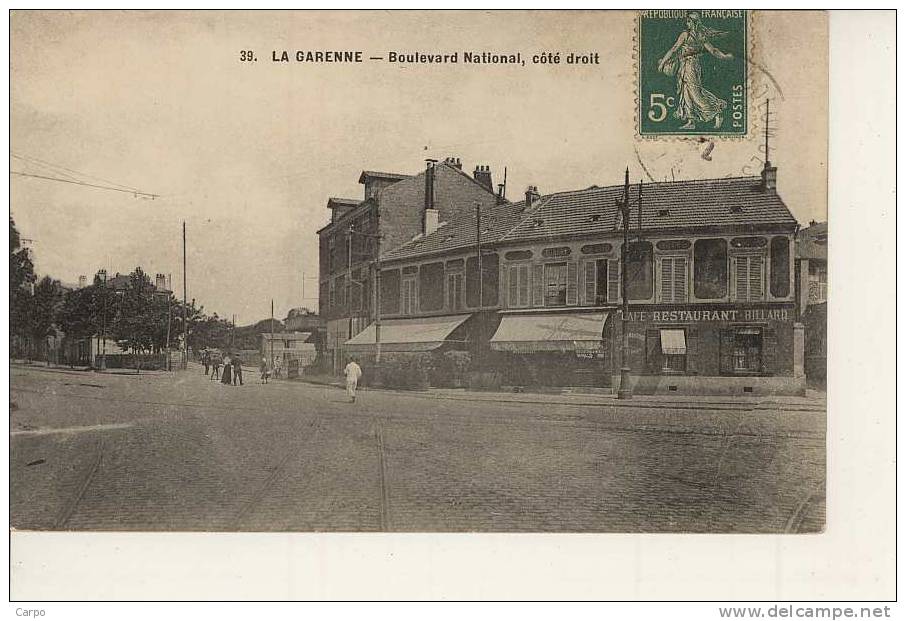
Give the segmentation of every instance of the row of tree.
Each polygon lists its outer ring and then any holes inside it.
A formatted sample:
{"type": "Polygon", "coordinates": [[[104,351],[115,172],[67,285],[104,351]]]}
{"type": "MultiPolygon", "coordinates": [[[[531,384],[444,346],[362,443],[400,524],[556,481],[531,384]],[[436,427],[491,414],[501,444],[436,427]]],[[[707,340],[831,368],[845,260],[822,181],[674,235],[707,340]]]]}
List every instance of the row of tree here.
{"type": "MultiPolygon", "coordinates": [[[[46,357],[48,340],[54,335],[75,341],[104,335],[134,354],[158,353],[182,345],[184,306],[170,292],[157,290],[140,267],[130,274],[125,286],[115,289],[96,275],[92,285],[68,290],[58,281],[46,276],[38,281],[29,250],[21,247],[21,239],[12,217],[10,219],[10,333],[14,342],[11,350],[27,357],[40,359],[46,357]]],[[[230,346],[232,325],[215,314],[209,315],[193,301],[185,306],[189,347],[195,351],[212,347],[223,348],[230,346]]]]}

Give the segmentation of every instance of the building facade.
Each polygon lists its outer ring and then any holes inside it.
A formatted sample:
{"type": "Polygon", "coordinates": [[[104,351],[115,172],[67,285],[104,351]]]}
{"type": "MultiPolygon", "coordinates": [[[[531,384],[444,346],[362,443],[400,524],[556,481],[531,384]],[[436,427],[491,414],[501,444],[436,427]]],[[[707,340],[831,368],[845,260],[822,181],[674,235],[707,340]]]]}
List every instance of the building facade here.
{"type": "MultiPolygon", "coordinates": [[[[613,389],[623,364],[621,300],[623,224],[617,202],[623,196],[624,186],[595,187],[543,196],[530,187],[523,202],[492,205],[479,216],[466,213],[384,255],[381,277],[382,352],[468,350],[481,368],[496,371],[500,384],[517,387],[582,385],[613,389]]],[[[796,316],[793,244],[798,225],[775,189],[776,169],[768,168],[762,176],[644,184],[630,188],[630,237],[626,261],[629,349],[625,356],[634,390],[641,393],[798,393],[805,389],[802,367],[803,332],[796,316]]],[[[348,342],[350,350],[367,353],[375,347],[373,327],[348,342]]]]}
{"type": "Polygon", "coordinates": [[[826,386],[827,340],[827,298],[828,294],[827,235],[827,222],[820,222],[811,221],[809,226],[799,231],[796,242],[796,267],[797,317],[805,326],[805,365],[806,375],[810,383],[818,387],[826,386]]]}
{"type": "Polygon", "coordinates": [[[498,199],[493,190],[490,171],[484,166],[477,167],[473,176],[463,173],[461,162],[454,157],[441,162],[429,161],[425,170],[416,175],[363,171],[358,180],[364,187],[363,199],[329,198],[327,206],[331,211],[331,222],[319,231],[319,313],[325,324],[325,350],[336,371],[345,364],[345,342],[360,332],[371,322],[373,302],[373,273],[379,238],[382,251],[390,250],[411,240],[415,236],[428,234],[462,210],[473,209],[476,204],[488,207],[496,204],[498,199]]]}

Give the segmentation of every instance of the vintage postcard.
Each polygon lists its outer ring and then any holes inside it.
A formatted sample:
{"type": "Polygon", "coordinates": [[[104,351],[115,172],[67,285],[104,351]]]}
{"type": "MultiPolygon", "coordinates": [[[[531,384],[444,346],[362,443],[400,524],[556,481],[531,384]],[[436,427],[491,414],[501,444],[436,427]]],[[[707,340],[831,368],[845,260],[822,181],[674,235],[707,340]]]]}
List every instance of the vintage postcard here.
{"type": "Polygon", "coordinates": [[[826,427],[828,266],[828,15],[820,11],[670,10],[562,12],[368,11],[14,11],[10,17],[10,524],[15,537],[50,531],[203,533],[670,533],[821,534],[828,520],[826,427]]]}

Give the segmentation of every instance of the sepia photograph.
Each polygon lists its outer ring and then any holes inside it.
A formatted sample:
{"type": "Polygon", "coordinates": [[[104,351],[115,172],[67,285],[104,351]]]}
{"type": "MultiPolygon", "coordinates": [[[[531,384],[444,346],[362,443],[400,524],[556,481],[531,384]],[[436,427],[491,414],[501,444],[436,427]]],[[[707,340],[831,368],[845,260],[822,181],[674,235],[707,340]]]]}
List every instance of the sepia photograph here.
{"type": "Polygon", "coordinates": [[[829,84],[829,18],[823,11],[657,9],[608,11],[11,11],[10,16],[10,94],[9,519],[12,538],[30,533],[575,533],[822,536],[828,525],[828,247],[829,84]]]}

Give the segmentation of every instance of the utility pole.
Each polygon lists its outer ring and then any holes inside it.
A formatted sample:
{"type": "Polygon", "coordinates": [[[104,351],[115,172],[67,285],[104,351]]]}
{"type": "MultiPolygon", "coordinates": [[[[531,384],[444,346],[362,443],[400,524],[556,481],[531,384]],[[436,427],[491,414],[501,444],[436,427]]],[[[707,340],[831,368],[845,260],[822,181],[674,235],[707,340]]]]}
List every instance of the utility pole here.
{"type": "Polygon", "coordinates": [[[270,349],[271,369],[275,368],[274,367],[274,340],[275,336],[274,329],[274,301],[272,298],[271,303],[271,316],[270,329],[271,327],[270,349]]]}
{"type": "Polygon", "coordinates": [[[236,314],[232,314],[232,320],[231,337],[230,346],[231,350],[235,348],[235,334],[236,318],[236,314]]]}
{"type": "Polygon", "coordinates": [[[186,276],[187,272],[186,267],[186,224],[184,220],[182,224],[183,242],[183,325],[184,349],[185,357],[183,361],[183,368],[186,369],[188,365],[188,340],[187,336],[188,332],[187,327],[187,285],[186,276]]]}
{"type": "Polygon", "coordinates": [[[107,270],[105,269],[101,271],[103,275],[103,284],[102,288],[103,304],[102,327],[102,348],[100,370],[106,370],[106,330],[107,308],[107,270]]]}
{"type": "Polygon", "coordinates": [[[481,234],[481,204],[477,201],[475,205],[476,217],[476,236],[478,283],[478,303],[479,325],[479,337],[476,341],[476,367],[480,373],[482,369],[481,365],[482,361],[482,344],[484,336],[484,315],[482,311],[483,307],[483,284],[482,261],[481,234]]]}
{"type": "Polygon", "coordinates": [[[617,202],[621,212],[623,231],[623,243],[621,249],[621,295],[622,299],[621,322],[621,358],[620,383],[617,394],[617,399],[628,399],[633,396],[629,385],[629,375],[630,371],[629,364],[628,300],[627,289],[627,263],[629,236],[630,203],[629,198],[629,171],[627,166],[625,174],[623,198],[617,202]]]}

